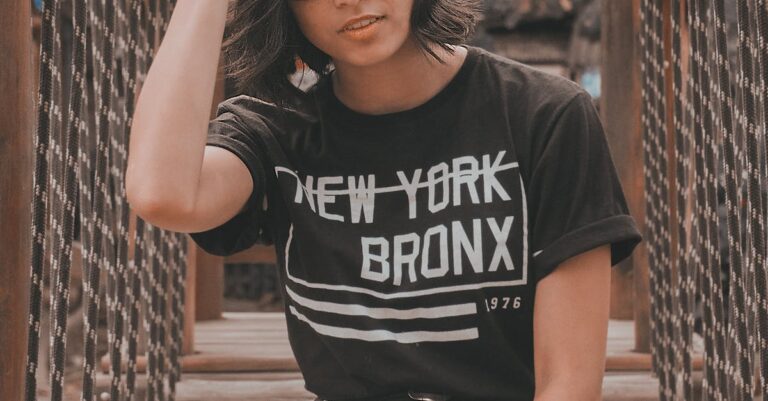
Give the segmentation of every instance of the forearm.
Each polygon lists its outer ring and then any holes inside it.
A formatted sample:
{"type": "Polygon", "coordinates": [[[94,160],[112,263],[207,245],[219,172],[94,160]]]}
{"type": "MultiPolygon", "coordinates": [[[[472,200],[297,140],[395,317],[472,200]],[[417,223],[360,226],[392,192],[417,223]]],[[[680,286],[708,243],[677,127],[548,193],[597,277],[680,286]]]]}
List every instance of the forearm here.
{"type": "Polygon", "coordinates": [[[600,399],[605,368],[610,299],[610,245],[603,245],[570,258],[538,283],[534,307],[534,357],[536,392],[534,401],[572,400],[577,401],[595,401],[600,399]]]}
{"type": "Polygon", "coordinates": [[[605,356],[596,351],[591,355],[569,355],[561,352],[557,360],[543,357],[539,361],[539,370],[536,374],[537,379],[534,401],[558,401],[562,400],[577,401],[599,401],[601,397],[605,363],[605,356]]]}
{"type": "Polygon", "coordinates": [[[203,156],[221,46],[228,2],[224,0],[207,1],[191,0],[179,0],[176,5],[166,33],[151,66],[138,98],[133,118],[126,176],[126,189],[131,206],[153,207],[159,205],[185,210],[192,207],[199,179],[203,156]]]}
{"type": "Polygon", "coordinates": [[[536,394],[533,401],[561,401],[565,400],[574,401],[599,401],[603,398],[601,388],[596,389],[590,386],[586,386],[575,383],[570,384],[564,382],[562,383],[553,383],[542,389],[537,388],[536,394]]]}

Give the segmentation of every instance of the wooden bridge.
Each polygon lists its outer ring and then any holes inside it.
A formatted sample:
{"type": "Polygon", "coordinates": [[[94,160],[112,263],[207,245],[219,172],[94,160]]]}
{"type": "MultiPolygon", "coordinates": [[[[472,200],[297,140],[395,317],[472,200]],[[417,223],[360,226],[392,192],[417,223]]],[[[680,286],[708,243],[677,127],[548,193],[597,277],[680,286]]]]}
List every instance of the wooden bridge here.
{"type": "MultiPolygon", "coordinates": [[[[315,397],[304,389],[304,382],[289,347],[284,315],[280,312],[255,313],[251,312],[225,312],[220,319],[203,321],[195,323],[195,352],[182,357],[182,379],[177,385],[178,401],[208,401],[213,399],[223,401],[312,401],[315,397]]],[[[606,371],[603,389],[604,401],[658,401],[658,381],[650,373],[650,354],[634,352],[634,322],[625,320],[611,320],[609,326],[606,371]]],[[[103,359],[98,384],[100,391],[109,391],[108,359],[103,359]]],[[[702,361],[700,357],[694,359],[694,369],[700,369],[702,361]]],[[[143,371],[143,359],[139,359],[139,369],[143,371]]],[[[138,394],[141,400],[143,390],[141,387],[138,394]]]]}

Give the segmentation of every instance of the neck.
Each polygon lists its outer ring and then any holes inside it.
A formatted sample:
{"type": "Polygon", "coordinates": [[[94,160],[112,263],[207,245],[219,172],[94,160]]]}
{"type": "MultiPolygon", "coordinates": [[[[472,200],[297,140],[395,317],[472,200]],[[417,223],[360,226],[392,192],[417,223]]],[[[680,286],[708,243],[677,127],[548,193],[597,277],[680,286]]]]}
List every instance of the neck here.
{"type": "Polygon", "coordinates": [[[366,114],[386,114],[413,108],[425,102],[435,95],[450,81],[462,65],[467,51],[463,47],[455,46],[453,55],[438,45],[434,45],[432,49],[445,62],[442,64],[429,55],[424,53],[413,40],[409,38],[399,50],[385,61],[373,65],[357,66],[334,61],[335,70],[331,77],[334,91],[337,98],[351,109],[366,114]]]}

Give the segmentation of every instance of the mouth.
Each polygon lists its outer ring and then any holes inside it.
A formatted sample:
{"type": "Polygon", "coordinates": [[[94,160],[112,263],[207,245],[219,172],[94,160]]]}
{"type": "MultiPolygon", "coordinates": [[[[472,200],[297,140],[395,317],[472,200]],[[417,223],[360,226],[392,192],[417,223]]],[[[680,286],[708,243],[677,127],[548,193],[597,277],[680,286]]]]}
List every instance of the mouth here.
{"type": "Polygon", "coordinates": [[[362,17],[356,18],[349,21],[337,32],[341,33],[355,31],[360,30],[377,22],[385,18],[384,16],[367,15],[362,17]]]}

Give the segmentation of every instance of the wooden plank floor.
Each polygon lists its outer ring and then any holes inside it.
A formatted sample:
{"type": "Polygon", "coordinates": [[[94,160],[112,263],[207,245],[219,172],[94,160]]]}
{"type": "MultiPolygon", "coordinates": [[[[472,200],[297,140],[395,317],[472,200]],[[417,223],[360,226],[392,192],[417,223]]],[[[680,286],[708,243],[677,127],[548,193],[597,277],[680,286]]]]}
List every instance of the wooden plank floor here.
{"type": "MultiPolygon", "coordinates": [[[[220,320],[196,323],[196,349],[201,357],[205,355],[218,355],[240,361],[236,368],[258,368],[259,362],[271,361],[272,365],[288,369],[295,363],[287,340],[283,313],[257,313],[239,312],[224,314],[224,318],[220,320]]],[[[303,388],[302,375],[296,371],[277,373],[273,372],[255,373],[203,373],[185,374],[183,381],[178,384],[178,400],[183,401],[200,401],[214,399],[225,401],[255,400],[310,401],[315,398],[303,388]]],[[[613,320],[609,323],[608,346],[608,370],[604,379],[604,400],[623,401],[658,401],[657,387],[659,382],[650,373],[650,356],[632,352],[634,345],[634,322],[613,320]],[[642,368],[647,364],[648,369],[642,368]]],[[[210,369],[219,370],[222,366],[211,362],[210,369]]]]}
{"type": "MultiPolygon", "coordinates": [[[[184,368],[188,371],[282,371],[298,369],[288,343],[283,312],[264,313],[260,312],[224,312],[223,319],[195,323],[196,355],[185,357],[184,368]]],[[[651,371],[651,354],[634,352],[634,321],[610,320],[609,325],[607,352],[607,371],[651,371]]],[[[695,341],[694,348],[700,356],[702,349],[700,341],[695,341]]],[[[701,366],[701,357],[694,357],[694,368],[701,366]]]]}
{"type": "MultiPolygon", "coordinates": [[[[197,373],[185,374],[183,380],[177,386],[177,401],[206,401],[210,400],[231,401],[314,401],[314,396],[303,388],[303,380],[300,372],[283,372],[281,373],[223,373],[207,374],[197,373]]],[[[655,401],[659,399],[657,391],[658,381],[646,372],[606,372],[603,383],[603,401],[655,401]]]]}
{"type": "Polygon", "coordinates": [[[195,326],[195,360],[186,359],[182,362],[189,371],[299,371],[289,345],[285,323],[285,315],[281,312],[224,312],[223,319],[197,322],[195,326]]]}
{"type": "Polygon", "coordinates": [[[258,373],[197,373],[185,374],[183,380],[177,384],[177,401],[208,401],[212,400],[223,401],[311,401],[315,399],[314,395],[304,389],[304,381],[300,372],[262,372],[258,373]]]}
{"type": "MultiPolygon", "coordinates": [[[[312,401],[315,397],[304,389],[304,383],[289,346],[283,313],[225,312],[222,320],[197,322],[195,328],[195,354],[185,356],[182,360],[182,381],[177,384],[177,401],[189,401],[217,400],[224,401],[312,401]]],[[[650,355],[633,352],[633,321],[611,320],[609,324],[607,369],[603,387],[604,401],[658,401],[657,389],[658,380],[650,375],[650,355]]]]}

